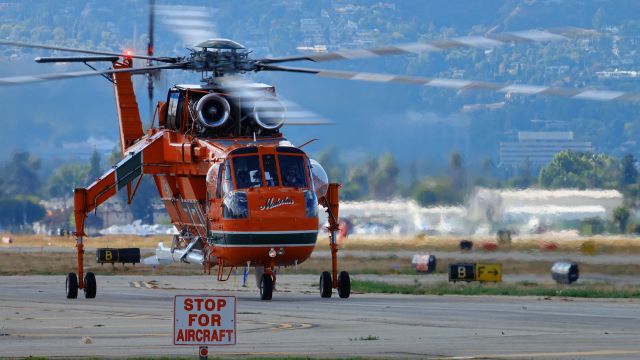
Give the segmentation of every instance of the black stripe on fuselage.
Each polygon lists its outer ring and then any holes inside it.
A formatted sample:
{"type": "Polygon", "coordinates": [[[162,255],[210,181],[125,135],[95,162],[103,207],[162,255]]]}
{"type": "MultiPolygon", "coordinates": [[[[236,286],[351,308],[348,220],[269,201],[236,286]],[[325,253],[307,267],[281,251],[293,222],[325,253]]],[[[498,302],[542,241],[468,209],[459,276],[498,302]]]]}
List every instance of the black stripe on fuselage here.
{"type": "Polygon", "coordinates": [[[313,231],[311,232],[288,232],[284,233],[272,232],[216,232],[211,235],[218,246],[314,246],[317,239],[317,232],[313,231]]]}

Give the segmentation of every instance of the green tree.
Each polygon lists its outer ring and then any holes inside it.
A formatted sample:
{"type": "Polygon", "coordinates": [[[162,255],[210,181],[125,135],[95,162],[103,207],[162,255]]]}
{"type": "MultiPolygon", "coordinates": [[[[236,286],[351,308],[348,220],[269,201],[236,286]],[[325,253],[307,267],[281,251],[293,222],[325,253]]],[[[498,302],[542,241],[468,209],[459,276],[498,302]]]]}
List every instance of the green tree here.
{"type": "Polygon", "coordinates": [[[37,172],[40,167],[40,160],[26,151],[19,151],[14,153],[8,163],[6,163],[2,169],[3,187],[5,192],[11,196],[24,195],[34,195],[38,193],[41,183],[37,172]]]}
{"type": "MultiPolygon", "coordinates": [[[[154,199],[157,198],[158,194],[155,184],[151,176],[143,176],[143,177],[139,186],[130,205],[134,219],[140,219],[144,223],[149,224],[153,223],[153,209],[152,204],[154,199]]],[[[132,182],[132,190],[138,180],[135,178],[132,182]]],[[[126,191],[122,191],[123,194],[126,194],[126,191]]]]}
{"type": "Polygon", "coordinates": [[[355,166],[350,169],[348,174],[347,181],[344,186],[341,190],[341,196],[343,195],[344,199],[349,200],[356,200],[364,198],[369,192],[369,188],[367,171],[361,166],[355,166]]]}
{"type": "Polygon", "coordinates": [[[628,221],[630,217],[630,211],[625,207],[618,207],[614,210],[613,215],[613,219],[617,226],[618,226],[620,233],[626,233],[626,232],[628,221]]]}
{"type": "Polygon", "coordinates": [[[418,182],[414,189],[412,197],[416,202],[422,206],[451,205],[459,204],[463,202],[462,192],[452,187],[450,182],[443,179],[439,179],[435,180],[430,178],[425,178],[418,182]]]}
{"type": "Polygon", "coordinates": [[[466,189],[466,177],[464,169],[463,161],[462,157],[459,152],[454,152],[451,156],[449,161],[450,171],[450,178],[451,186],[456,189],[463,191],[466,189]]]}
{"type": "Polygon", "coordinates": [[[635,159],[632,154],[626,154],[623,158],[621,162],[622,170],[621,182],[621,186],[625,187],[626,186],[637,183],[638,175],[638,171],[635,165],[635,159]]]}
{"type": "Polygon", "coordinates": [[[98,151],[94,148],[90,161],[90,165],[87,176],[86,184],[90,184],[100,177],[102,174],[101,161],[101,157],[98,151]]]}
{"type": "Polygon", "coordinates": [[[53,197],[62,197],[71,196],[75,188],[86,185],[86,181],[89,167],[85,165],[74,163],[69,163],[61,166],[55,170],[48,180],[47,189],[48,194],[53,197]]]}
{"type": "Polygon", "coordinates": [[[369,178],[369,188],[372,199],[382,200],[389,199],[396,193],[397,187],[397,178],[399,173],[399,169],[397,165],[394,157],[390,152],[381,156],[378,160],[376,169],[369,178]]]}
{"type": "Polygon", "coordinates": [[[26,225],[42,219],[45,215],[45,210],[43,206],[39,204],[37,198],[30,196],[17,196],[12,198],[6,197],[0,199],[0,225],[13,229],[21,225],[26,225]]]}
{"type": "Polygon", "coordinates": [[[318,155],[317,160],[323,167],[327,173],[330,182],[340,182],[342,179],[342,167],[338,159],[338,153],[337,149],[332,147],[323,151],[318,155]]]}
{"type": "Polygon", "coordinates": [[[539,182],[542,187],[549,188],[578,188],[582,189],[591,188],[600,188],[611,189],[616,188],[619,184],[619,179],[621,168],[620,162],[616,159],[605,154],[598,154],[566,151],[562,151],[555,155],[551,163],[546,166],[540,171],[539,182]]]}

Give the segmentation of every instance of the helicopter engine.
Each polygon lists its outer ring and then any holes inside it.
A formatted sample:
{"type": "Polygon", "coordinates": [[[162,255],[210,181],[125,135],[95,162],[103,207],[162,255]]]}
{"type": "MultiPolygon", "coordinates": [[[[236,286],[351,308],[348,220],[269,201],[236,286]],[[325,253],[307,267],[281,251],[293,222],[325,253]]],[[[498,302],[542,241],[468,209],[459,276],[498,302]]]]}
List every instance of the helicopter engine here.
{"type": "Polygon", "coordinates": [[[275,130],[280,128],[284,123],[286,119],[285,117],[286,109],[283,103],[274,97],[269,96],[256,101],[252,109],[252,113],[250,115],[257,125],[266,130],[275,130]]]}
{"type": "Polygon", "coordinates": [[[199,135],[208,137],[230,136],[274,135],[284,125],[286,109],[283,103],[272,94],[272,87],[265,85],[257,90],[252,89],[248,96],[222,88],[201,86],[176,86],[170,89],[166,105],[161,108],[163,112],[160,117],[160,125],[173,130],[186,130],[192,127],[199,135]]]}
{"type": "Polygon", "coordinates": [[[229,102],[223,97],[215,93],[209,93],[198,100],[195,106],[197,119],[202,126],[206,128],[213,129],[223,126],[227,121],[229,119],[231,110],[229,102]]]}

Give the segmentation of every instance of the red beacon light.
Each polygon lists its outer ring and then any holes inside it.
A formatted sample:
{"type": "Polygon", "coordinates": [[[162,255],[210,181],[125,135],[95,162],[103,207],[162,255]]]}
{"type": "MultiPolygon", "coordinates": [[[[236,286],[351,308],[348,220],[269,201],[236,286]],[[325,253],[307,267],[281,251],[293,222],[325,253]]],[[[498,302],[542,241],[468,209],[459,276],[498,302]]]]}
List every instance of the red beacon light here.
{"type": "Polygon", "coordinates": [[[133,57],[133,51],[130,49],[125,49],[124,54],[124,59],[128,61],[132,61],[133,57]]]}

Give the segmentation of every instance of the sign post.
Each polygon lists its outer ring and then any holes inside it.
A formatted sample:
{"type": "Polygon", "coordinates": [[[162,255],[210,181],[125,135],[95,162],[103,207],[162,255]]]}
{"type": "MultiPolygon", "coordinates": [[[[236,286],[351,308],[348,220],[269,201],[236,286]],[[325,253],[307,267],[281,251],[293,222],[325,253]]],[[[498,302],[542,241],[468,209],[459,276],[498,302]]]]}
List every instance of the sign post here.
{"type": "Polygon", "coordinates": [[[183,295],[176,295],[174,299],[174,320],[173,339],[174,345],[182,345],[199,346],[199,359],[206,359],[208,355],[208,346],[229,345],[235,345],[236,341],[236,296],[183,295]]]}

